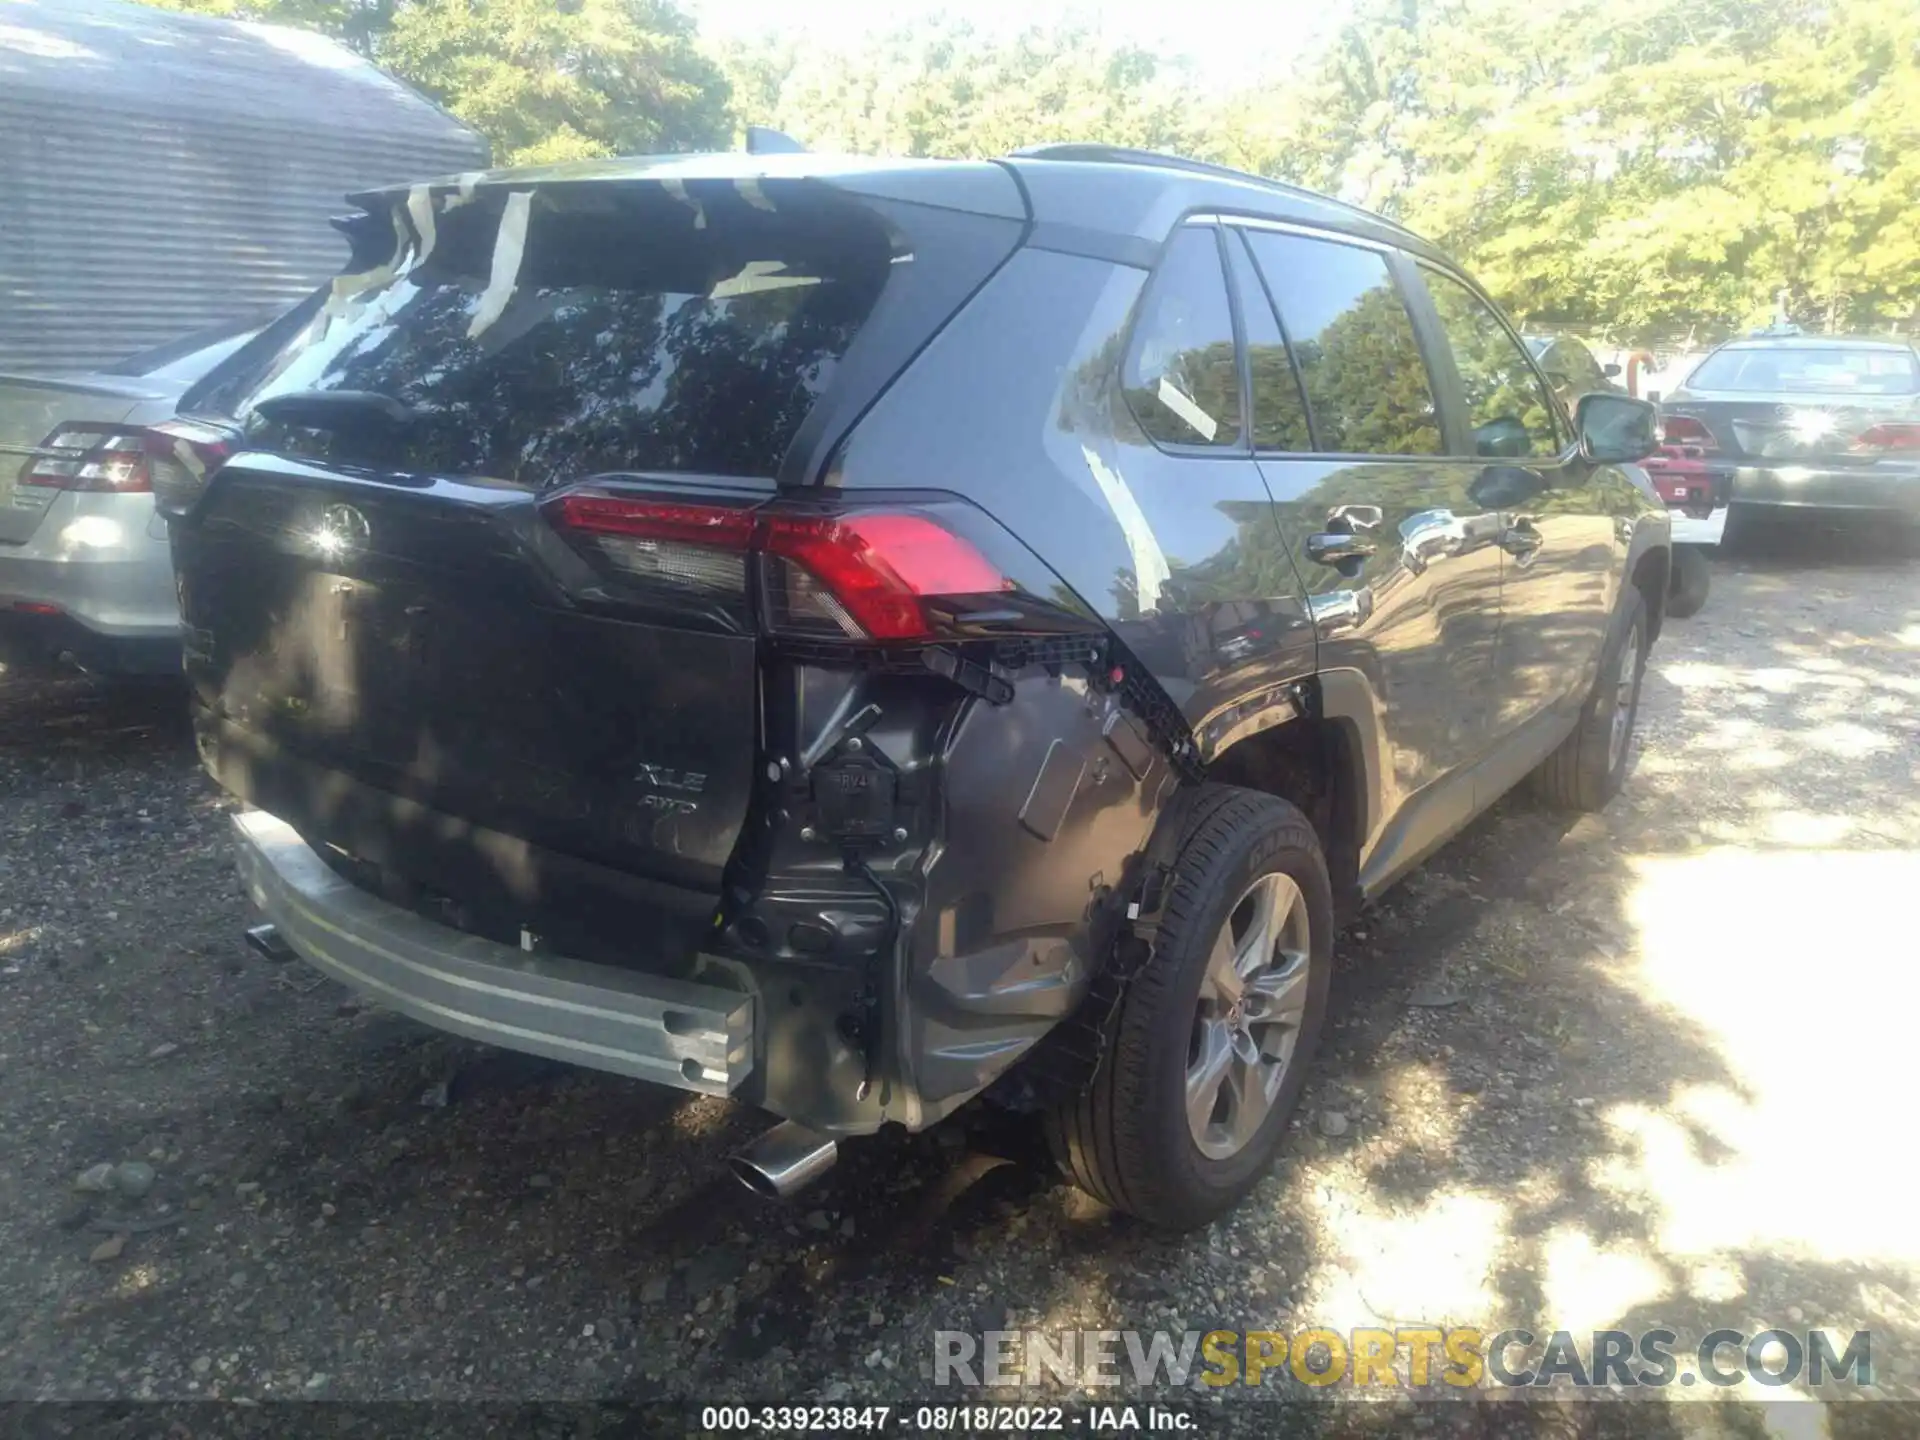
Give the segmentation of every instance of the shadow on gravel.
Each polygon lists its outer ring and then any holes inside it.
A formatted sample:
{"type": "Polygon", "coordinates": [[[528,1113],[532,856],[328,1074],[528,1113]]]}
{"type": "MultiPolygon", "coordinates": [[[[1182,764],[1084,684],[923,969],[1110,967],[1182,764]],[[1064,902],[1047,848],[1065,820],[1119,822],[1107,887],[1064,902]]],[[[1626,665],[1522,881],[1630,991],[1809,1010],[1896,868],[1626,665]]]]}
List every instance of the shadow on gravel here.
{"type": "Polygon", "coordinates": [[[185,684],[171,680],[106,683],[80,676],[15,675],[0,669],[0,749],[31,752],[52,764],[119,752],[192,748],[185,684]]]}

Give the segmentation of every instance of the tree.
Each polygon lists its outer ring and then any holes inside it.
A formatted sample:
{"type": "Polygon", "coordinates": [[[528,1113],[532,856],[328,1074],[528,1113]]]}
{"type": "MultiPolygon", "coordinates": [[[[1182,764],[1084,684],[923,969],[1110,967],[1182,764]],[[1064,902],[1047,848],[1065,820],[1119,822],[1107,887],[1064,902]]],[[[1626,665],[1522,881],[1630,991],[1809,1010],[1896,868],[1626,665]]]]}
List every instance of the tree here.
{"type": "Polygon", "coordinates": [[[722,59],[739,89],[741,122],[774,125],[815,148],[873,154],[988,157],[1040,142],[1077,140],[1191,151],[1202,144],[1190,75],[1140,49],[1112,44],[1085,27],[1037,27],[1005,40],[985,36],[963,21],[943,18],[844,50],[820,47],[800,52],[768,46],[735,46],[722,59]]]}
{"type": "Polygon", "coordinates": [[[1460,255],[1521,316],[1644,333],[1695,320],[1725,329],[1765,319],[1775,290],[1786,288],[1803,322],[1868,324],[1908,318],[1920,300],[1920,236],[1912,205],[1920,115],[1920,11],[1907,0],[1659,0],[1637,7],[1592,0],[1375,0],[1282,97],[1229,108],[1229,120],[1252,131],[1218,136],[1241,162],[1327,188],[1400,217],[1460,255]]]}
{"type": "Polygon", "coordinates": [[[396,0],[143,0],[156,7],[229,18],[273,23],[315,30],[338,39],[363,56],[370,58],[392,23],[396,0]]]}
{"type": "Polygon", "coordinates": [[[332,35],[430,96],[487,136],[501,164],[539,163],[608,155],[699,150],[725,145],[731,128],[728,85],[716,63],[698,46],[694,23],[668,0],[148,0],[171,8],[299,26],[332,35]]]}
{"type": "Polygon", "coordinates": [[[382,65],[421,88],[492,139],[500,159],[509,164],[538,163],[598,156],[695,150],[723,145],[729,127],[727,86],[716,65],[696,46],[693,22],[664,0],[425,0],[413,0],[399,9],[377,55],[382,65]]]}
{"type": "Polygon", "coordinates": [[[1920,4],[1901,0],[1361,0],[1330,42],[1238,94],[1212,94],[1184,67],[1080,25],[1039,26],[1010,37],[987,36],[960,19],[939,19],[840,48],[802,47],[778,38],[702,52],[692,23],[667,0],[149,0],[182,8],[309,26],[337,36],[477,125],[506,162],[715,147],[746,123],[773,124],[813,147],[869,154],[992,156],[1044,141],[1086,140],[1174,151],[1305,184],[1396,216],[1453,252],[1521,319],[1606,330],[1638,343],[1685,325],[1723,332],[1765,320],[1780,289],[1801,323],[1838,328],[1920,323],[1920,4]]]}

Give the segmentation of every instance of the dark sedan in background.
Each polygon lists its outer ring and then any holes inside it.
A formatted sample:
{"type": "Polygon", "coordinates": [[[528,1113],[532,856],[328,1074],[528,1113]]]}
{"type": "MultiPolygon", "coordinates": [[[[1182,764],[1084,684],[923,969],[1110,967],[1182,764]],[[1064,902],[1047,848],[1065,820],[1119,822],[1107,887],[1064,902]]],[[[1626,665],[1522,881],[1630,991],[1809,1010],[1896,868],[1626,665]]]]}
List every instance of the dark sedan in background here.
{"type": "Polygon", "coordinates": [[[1662,404],[1665,441],[1697,446],[1718,492],[1732,500],[1732,523],[1749,523],[1765,515],[1827,518],[1898,519],[1920,535],[1920,357],[1908,341],[1798,335],[1768,336],[1733,340],[1713,351],[1662,404]]]}

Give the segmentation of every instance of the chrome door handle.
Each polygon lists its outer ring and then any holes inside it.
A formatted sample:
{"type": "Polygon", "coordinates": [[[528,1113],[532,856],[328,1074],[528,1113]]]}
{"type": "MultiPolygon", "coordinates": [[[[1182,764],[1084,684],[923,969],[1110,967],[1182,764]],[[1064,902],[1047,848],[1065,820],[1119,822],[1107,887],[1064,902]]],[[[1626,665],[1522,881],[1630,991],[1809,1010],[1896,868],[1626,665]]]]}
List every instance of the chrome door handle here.
{"type": "Polygon", "coordinates": [[[1521,516],[1515,519],[1502,528],[1498,542],[1499,546],[1508,553],[1522,559],[1529,559],[1538,552],[1544,543],[1544,537],[1535,527],[1530,517],[1521,516]]]}
{"type": "Polygon", "coordinates": [[[1357,573],[1363,562],[1376,552],[1375,544],[1362,536],[1350,533],[1314,533],[1305,540],[1305,551],[1308,558],[1314,562],[1336,568],[1349,577],[1357,573]]]}

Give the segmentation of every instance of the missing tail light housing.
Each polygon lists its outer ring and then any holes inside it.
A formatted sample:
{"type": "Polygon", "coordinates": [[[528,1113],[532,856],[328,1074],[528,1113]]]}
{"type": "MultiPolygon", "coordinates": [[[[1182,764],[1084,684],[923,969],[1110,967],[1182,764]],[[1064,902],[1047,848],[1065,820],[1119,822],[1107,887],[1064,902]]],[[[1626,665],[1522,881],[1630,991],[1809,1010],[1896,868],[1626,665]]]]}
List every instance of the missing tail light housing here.
{"type": "Polygon", "coordinates": [[[179,418],[148,427],[144,433],[146,467],[158,510],[169,515],[183,515],[200,499],[213,475],[233,453],[233,434],[219,427],[179,418]]]}
{"type": "Polygon", "coordinates": [[[760,505],[696,502],[585,487],[557,495],[542,505],[548,521],[596,567],[649,590],[663,585],[714,596],[753,597],[761,627],[773,636],[862,644],[921,643],[976,634],[1057,633],[1098,626],[1096,618],[1063,601],[1064,589],[1023,546],[967,502],[948,496],[857,503],[786,500],[760,505]]]}
{"type": "Polygon", "coordinates": [[[68,422],[53,429],[22,468],[17,481],[20,485],[79,492],[144,493],[151,489],[144,430],[136,426],[118,426],[85,422],[68,422]]]}

